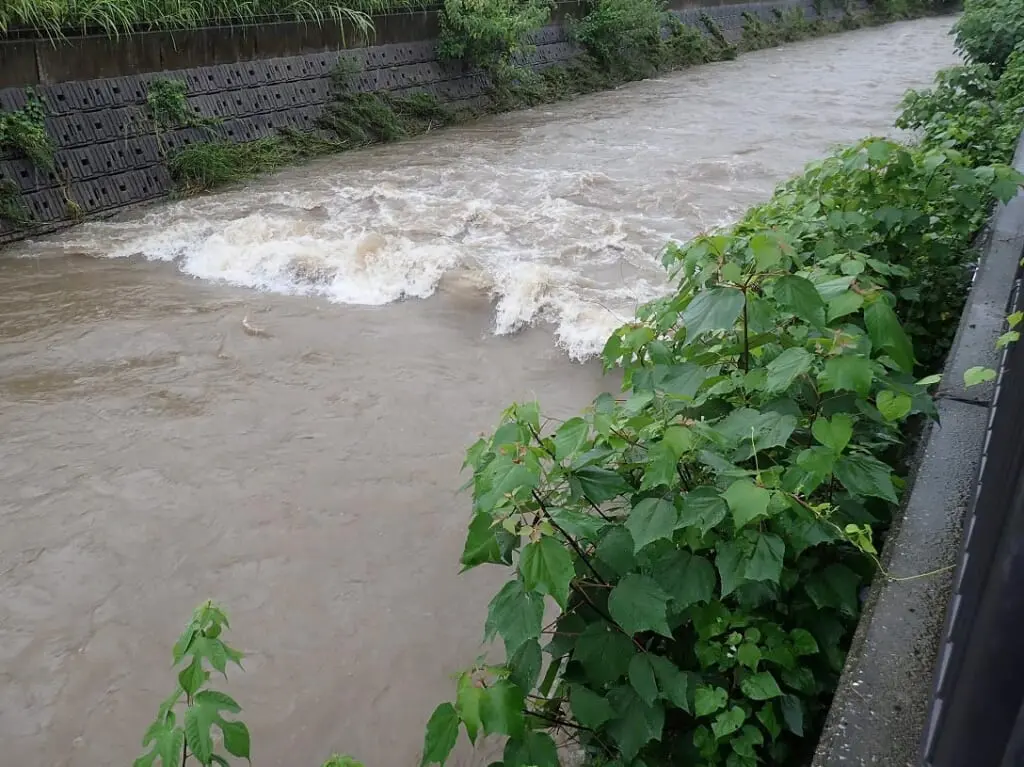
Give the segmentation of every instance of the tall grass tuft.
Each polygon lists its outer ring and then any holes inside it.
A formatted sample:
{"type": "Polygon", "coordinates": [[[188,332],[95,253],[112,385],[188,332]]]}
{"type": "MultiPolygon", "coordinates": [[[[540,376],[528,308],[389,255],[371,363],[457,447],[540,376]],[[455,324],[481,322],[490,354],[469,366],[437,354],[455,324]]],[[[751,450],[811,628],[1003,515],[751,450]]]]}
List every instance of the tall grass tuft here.
{"type": "Polygon", "coordinates": [[[280,135],[239,144],[223,141],[192,144],[169,158],[168,166],[172,176],[183,193],[192,194],[248,179],[258,175],[301,163],[315,157],[348,148],[343,143],[292,130],[283,130],[280,135]]]}
{"type": "Polygon", "coordinates": [[[52,40],[83,32],[101,32],[113,38],[135,31],[186,29],[227,24],[248,24],[276,20],[297,20],[319,25],[332,22],[368,40],[373,34],[371,15],[425,4],[425,0],[0,0],[0,39],[15,30],[31,30],[52,40]]]}

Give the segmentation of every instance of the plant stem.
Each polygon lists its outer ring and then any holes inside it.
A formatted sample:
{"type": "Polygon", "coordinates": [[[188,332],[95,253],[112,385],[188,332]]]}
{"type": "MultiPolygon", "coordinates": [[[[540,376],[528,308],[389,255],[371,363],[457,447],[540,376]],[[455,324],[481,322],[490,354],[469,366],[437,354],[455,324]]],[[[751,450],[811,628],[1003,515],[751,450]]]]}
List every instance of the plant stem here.
{"type": "Polygon", "coordinates": [[[748,304],[746,287],[743,290],[743,298],[744,300],[742,313],[743,323],[743,342],[744,348],[742,358],[742,365],[745,373],[749,372],[749,362],[750,358],[749,341],[748,316],[748,304]]]}
{"type": "Polygon", "coordinates": [[[558,532],[564,537],[566,541],[573,549],[603,586],[611,587],[596,569],[577,542],[560,526],[554,521],[537,491],[535,489],[531,491],[534,497],[547,519],[558,532]]]}
{"type": "Polygon", "coordinates": [[[623,634],[628,637],[641,653],[646,653],[646,650],[641,643],[623,629],[608,613],[597,606],[586,592],[577,583],[571,582],[571,587],[598,615],[623,634]]]}
{"type": "Polygon", "coordinates": [[[584,731],[593,732],[591,728],[586,727],[552,716],[533,711],[525,711],[524,713],[529,716],[532,716],[558,726],[562,726],[584,731]]]}

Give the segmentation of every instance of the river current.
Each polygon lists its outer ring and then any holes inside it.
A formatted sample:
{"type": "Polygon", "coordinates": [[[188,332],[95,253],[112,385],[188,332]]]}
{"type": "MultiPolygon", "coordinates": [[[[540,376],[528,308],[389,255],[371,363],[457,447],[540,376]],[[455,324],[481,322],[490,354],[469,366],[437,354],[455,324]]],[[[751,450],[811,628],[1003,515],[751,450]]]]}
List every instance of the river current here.
{"type": "MultiPolygon", "coordinates": [[[[397,144],[351,152],[210,196],[165,204],[9,248],[0,257],[0,730],[4,763],[29,767],[93,767],[130,764],[158,704],[174,686],[169,650],[195,604],[211,596],[233,616],[231,638],[247,652],[246,668],[223,686],[244,706],[257,766],[314,767],[334,750],[351,752],[372,767],[413,767],[432,706],[454,693],[451,674],[478,655],[487,602],[502,581],[498,571],[457,575],[469,501],[456,493],[463,450],[512,400],[537,397],[552,415],[570,415],[610,385],[590,358],[637,304],[669,290],[659,263],[661,246],[731,220],[832,145],[890,131],[900,97],[955,61],[947,19],[926,19],[803,42],[669,75],[568,102],[486,119],[397,144]]],[[[459,765],[486,765],[485,755],[463,751],[459,765]]]]}

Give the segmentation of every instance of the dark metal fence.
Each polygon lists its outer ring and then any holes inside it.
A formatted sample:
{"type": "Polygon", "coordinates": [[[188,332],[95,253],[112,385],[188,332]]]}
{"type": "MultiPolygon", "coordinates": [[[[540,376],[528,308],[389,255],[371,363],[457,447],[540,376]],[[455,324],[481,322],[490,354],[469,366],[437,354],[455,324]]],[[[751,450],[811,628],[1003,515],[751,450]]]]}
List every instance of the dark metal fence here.
{"type": "MultiPolygon", "coordinates": [[[[989,427],[976,495],[964,524],[964,541],[936,669],[934,698],[922,745],[923,761],[927,767],[1006,767],[1024,765],[1024,342],[1011,345],[1005,355],[990,416],[989,427]]],[[[1010,304],[1019,309],[1022,303],[1019,281],[1010,304]]]]}

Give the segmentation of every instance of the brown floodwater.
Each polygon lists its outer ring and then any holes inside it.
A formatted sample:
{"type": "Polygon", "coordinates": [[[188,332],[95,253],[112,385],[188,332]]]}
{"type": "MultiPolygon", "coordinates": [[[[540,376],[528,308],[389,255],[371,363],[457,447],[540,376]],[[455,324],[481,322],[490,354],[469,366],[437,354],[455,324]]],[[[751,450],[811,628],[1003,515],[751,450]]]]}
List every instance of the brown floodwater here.
{"type": "MultiPolygon", "coordinates": [[[[581,364],[637,303],[667,290],[657,259],[663,243],[731,219],[831,145],[889,130],[900,95],[954,61],[947,19],[928,19],[801,43],[663,77],[566,103],[489,119],[399,144],[348,153],[212,196],[165,204],[7,249],[0,261],[0,762],[21,767],[94,767],[129,764],[157,704],[174,686],[169,649],[195,604],[210,596],[223,603],[233,619],[231,638],[248,653],[245,673],[234,673],[224,687],[240,701],[254,737],[254,765],[315,767],[334,750],[351,752],[372,767],[417,765],[422,728],[435,704],[452,693],[451,674],[478,655],[487,603],[502,579],[499,571],[456,575],[469,503],[456,493],[463,450],[513,400],[537,397],[554,416],[575,412],[606,387],[594,362],[581,364]]],[[[465,750],[459,765],[489,763],[465,750]]]]}

